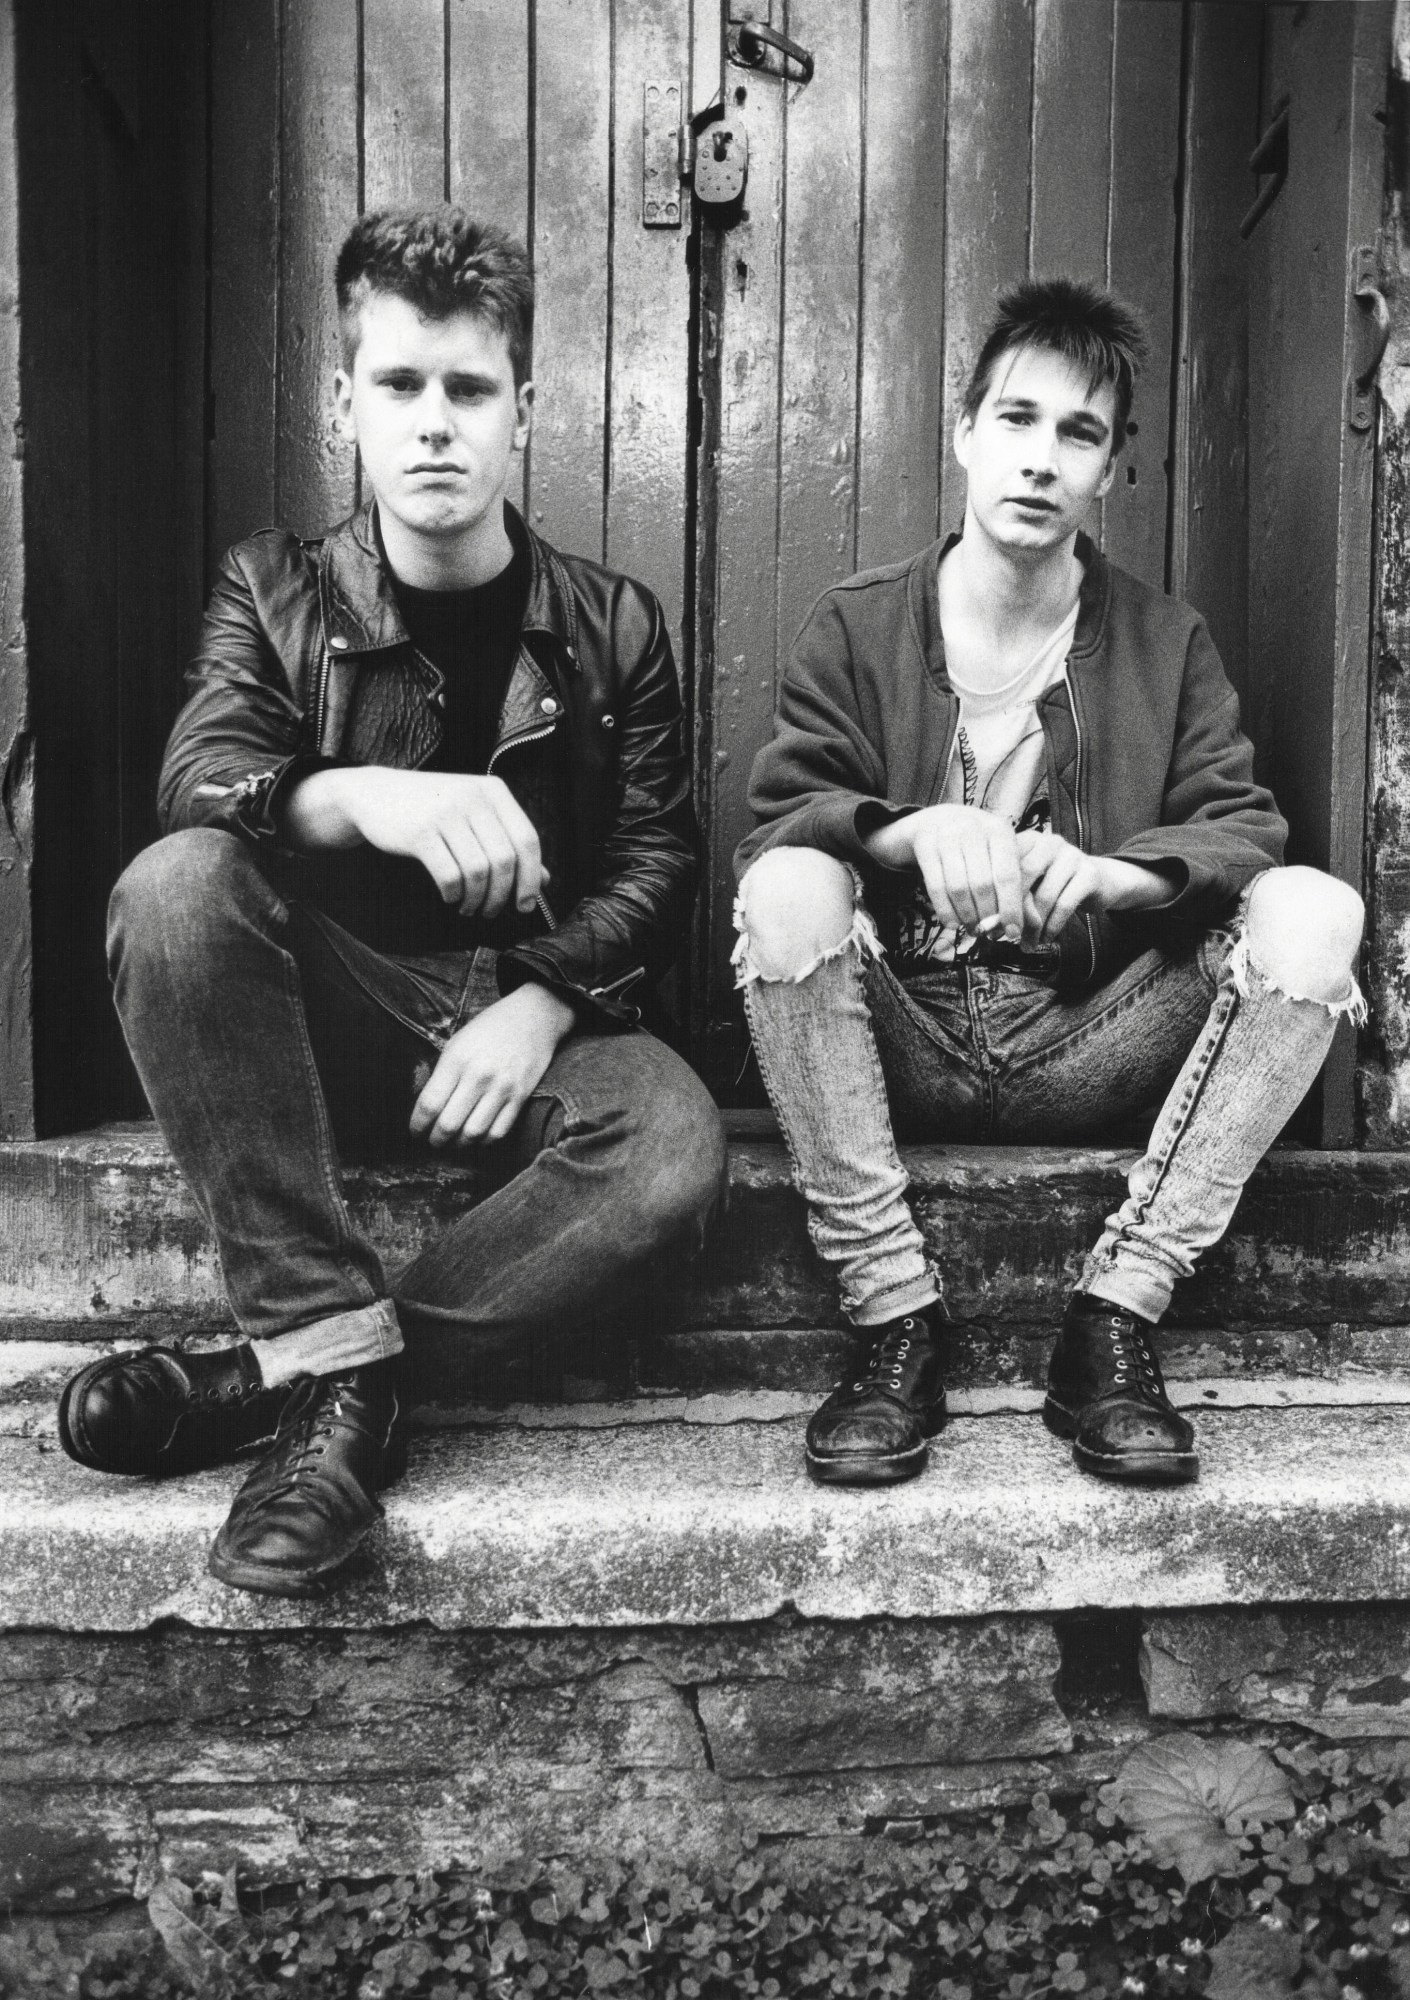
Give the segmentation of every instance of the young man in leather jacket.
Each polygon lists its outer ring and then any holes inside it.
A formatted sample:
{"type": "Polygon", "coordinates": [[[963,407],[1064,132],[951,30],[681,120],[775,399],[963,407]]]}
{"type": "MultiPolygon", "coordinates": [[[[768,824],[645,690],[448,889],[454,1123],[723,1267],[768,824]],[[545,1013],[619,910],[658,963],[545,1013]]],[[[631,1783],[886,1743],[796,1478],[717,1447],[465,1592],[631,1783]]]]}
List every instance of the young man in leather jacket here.
{"type": "Polygon", "coordinates": [[[65,1388],[59,1428],[70,1455],[103,1471],[157,1474],[214,1464],[273,1434],[216,1539],[209,1566],[227,1584],[293,1596],[320,1589],[374,1524],[399,1455],[397,1365],[403,1322],[499,1334],[592,1313],[667,1245],[697,1235],[722,1183],[723,1143],[714,1103],[681,1059],[639,1027],[641,1004],[683,940],[696,885],[697,845],[678,683],[660,605],[642,585],[543,543],[505,500],[509,478],[530,431],[532,275],[523,249],[502,233],[448,210],[366,215],[344,243],[335,272],[344,352],[334,393],[371,499],[345,524],[314,540],[270,529],[238,545],[222,560],[160,779],[161,839],[130,866],[113,894],[109,942],[116,1001],[138,1073],[173,1153],[215,1235],[241,1342],[214,1354],[160,1347],[93,1363],[65,1388]],[[341,1194],[337,1144],[382,1148],[408,1141],[479,1157],[494,1178],[490,1197],[452,1221],[391,1284],[341,1194]]]}
{"type": "Polygon", "coordinates": [[[973,373],[954,441],[969,482],[963,534],[824,593],[802,628],[781,686],[774,738],[757,756],[750,795],[760,823],[741,846],[738,969],[763,1076],[789,1143],[817,1249],[836,1267],[860,1344],[854,1367],[809,1423],[806,1462],[818,1480],[873,1484],[916,1475],[944,1418],[942,1285],[908,1206],[894,1135],[1045,1143],[1087,1137],[1158,1109],[1148,1146],[1071,1296],[1050,1364],[1045,1420],[1087,1472],[1124,1482],[1187,1482],[1199,1469],[1192,1428],[1166,1396],[1152,1336],[1176,1281],[1225,1230],[1246,1178],[1316,1077],[1339,1013],[1361,1010],[1352,970],[1363,918],[1356,892],[1310,867],[1280,867],[1286,826],[1259,783],[1233,694],[1201,618],[1105,561],[1080,527],[1113,482],[1144,338],[1131,311],[1091,286],[1030,280],[1004,296],[973,373]]]}

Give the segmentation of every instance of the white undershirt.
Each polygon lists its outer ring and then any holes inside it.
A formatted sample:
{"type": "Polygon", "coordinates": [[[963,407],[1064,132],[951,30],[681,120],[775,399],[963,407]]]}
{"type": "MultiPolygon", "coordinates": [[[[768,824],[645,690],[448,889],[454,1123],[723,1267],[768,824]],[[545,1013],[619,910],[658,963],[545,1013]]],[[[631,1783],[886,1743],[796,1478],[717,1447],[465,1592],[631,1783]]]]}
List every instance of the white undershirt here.
{"type": "Polygon", "coordinates": [[[949,677],[960,703],[959,720],[940,801],[968,804],[995,812],[1019,827],[1040,791],[1046,775],[1044,741],[1036,704],[1044,692],[1062,677],[1077,624],[1078,606],[1076,602],[1061,624],[1042,642],[1025,666],[1000,684],[978,685],[962,680],[948,659],[949,677]]]}

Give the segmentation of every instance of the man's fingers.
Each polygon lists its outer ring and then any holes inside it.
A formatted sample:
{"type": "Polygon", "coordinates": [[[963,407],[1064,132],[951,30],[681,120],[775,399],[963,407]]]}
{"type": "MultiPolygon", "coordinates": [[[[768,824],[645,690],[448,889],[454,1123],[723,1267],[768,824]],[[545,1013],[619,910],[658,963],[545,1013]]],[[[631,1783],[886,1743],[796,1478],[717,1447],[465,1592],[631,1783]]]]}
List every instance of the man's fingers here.
{"type": "Polygon", "coordinates": [[[539,838],[534,825],[507,787],[497,780],[495,788],[488,796],[487,803],[512,850],[514,866],[514,897],[520,910],[526,912],[532,910],[542,889],[544,876],[539,838]]]}
{"type": "Polygon", "coordinates": [[[432,828],[421,839],[414,850],[415,856],[430,876],[442,900],[448,903],[459,903],[465,890],[461,863],[440,831],[432,828]]]}
{"type": "Polygon", "coordinates": [[[992,883],[996,901],[996,909],[1003,931],[1012,939],[1021,931],[1023,882],[1016,841],[1006,828],[997,829],[990,843],[989,857],[992,883]]]}
{"type": "Polygon", "coordinates": [[[459,1066],[442,1054],[418,1096],[411,1115],[410,1130],[419,1137],[429,1130],[452,1096],[460,1077],[459,1066]]]}
{"type": "Polygon", "coordinates": [[[459,910],[465,918],[480,914],[491,918],[503,908],[514,888],[517,859],[513,846],[497,818],[492,813],[480,813],[446,829],[446,837],[454,852],[468,863],[464,895],[459,910]],[[480,858],[476,869],[475,856],[480,858]]]}
{"type": "Polygon", "coordinates": [[[1080,878],[1074,876],[1059,895],[1048,914],[1043,933],[1044,937],[1050,939],[1056,938],[1082,905],[1085,899],[1080,878]]]}

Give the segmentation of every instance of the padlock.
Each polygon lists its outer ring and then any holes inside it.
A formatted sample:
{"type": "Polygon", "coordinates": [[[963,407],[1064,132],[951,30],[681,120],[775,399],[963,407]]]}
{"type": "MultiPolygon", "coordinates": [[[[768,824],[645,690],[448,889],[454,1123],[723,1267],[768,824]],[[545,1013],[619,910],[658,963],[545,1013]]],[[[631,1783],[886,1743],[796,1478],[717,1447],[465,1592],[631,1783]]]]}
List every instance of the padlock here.
{"type": "Polygon", "coordinates": [[[697,134],[693,183],[696,198],[706,206],[726,206],[738,201],[744,191],[748,161],[748,136],[742,119],[735,117],[713,121],[697,134]]]}

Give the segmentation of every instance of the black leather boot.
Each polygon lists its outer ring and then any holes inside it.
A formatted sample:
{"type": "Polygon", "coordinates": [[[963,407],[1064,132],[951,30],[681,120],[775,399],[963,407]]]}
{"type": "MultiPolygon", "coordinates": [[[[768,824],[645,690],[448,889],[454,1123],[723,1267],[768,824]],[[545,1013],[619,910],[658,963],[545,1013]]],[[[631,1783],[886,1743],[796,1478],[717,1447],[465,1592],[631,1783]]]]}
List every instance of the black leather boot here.
{"type": "Polygon", "coordinates": [[[947,1415],[944,1384],[941,1379],[937,1337],[948,1316],[939,1301],[919,1312],[862,1332],[853,1373],[836,1387],[809,1422],[806,1435],[806,1462],[812,1478],[823,1483],[858,1484],[894,1483],[914,1477],[925,1468],[929,1438],[942,1430],[947,1415]]]}
{"type": "Polygon", "coordinates": [[[299,1383],[284,1412],[273,1447],[245,1481],[212,1548],[208,1568],[222,1582],[252,1591],[298,1597],[318,1594],[384,1514],[376,1495],[398,1477],[404,1466],[404,1442],[399,1421],[395,1362],[384,1361],[329,1377],[306,1378],[299,1383]]]}
{"type": "Polygon", "coordinates": [[[59,1435],[65,1451],[79,1463],[102,1472],[167,1477],[224,1463],[245,1447],[273,1436],[290,1391],[288,1385],[266,1389],[251,1345],[243,1343],[211,1354],[196,1354],[161,1345],[101,1359],[80,1370],[63,1389],[58,1410],[59,1435]]]}
{"type": "Polygon", "coordinates": [[[1073,1440],[1073,1459],[1081,1469],[1111,1480],[1150,1484],[1193,1482],[1199,1470],[1192,1425],[1171,1406],[1151,1340],[1153,1324],[1106,1300],[1075,1291],[1070,1298],[1050,1364],[1043,1420],[1053,1434],[1073,1440]]]}

